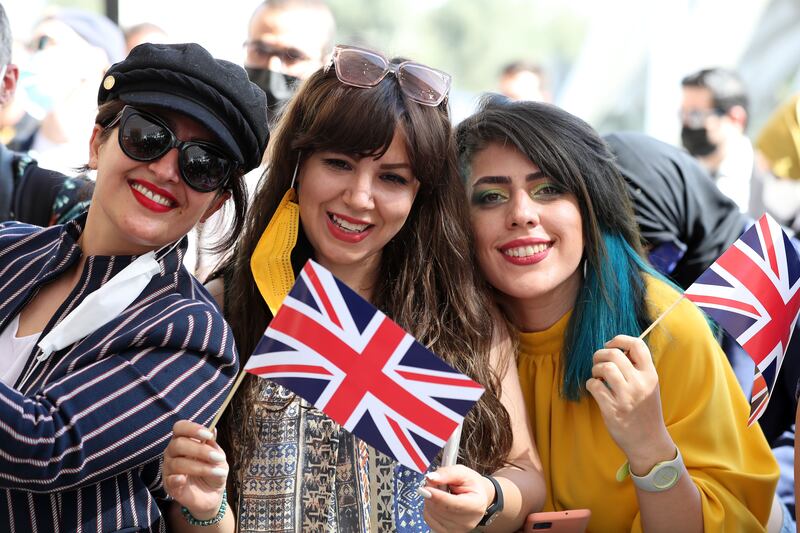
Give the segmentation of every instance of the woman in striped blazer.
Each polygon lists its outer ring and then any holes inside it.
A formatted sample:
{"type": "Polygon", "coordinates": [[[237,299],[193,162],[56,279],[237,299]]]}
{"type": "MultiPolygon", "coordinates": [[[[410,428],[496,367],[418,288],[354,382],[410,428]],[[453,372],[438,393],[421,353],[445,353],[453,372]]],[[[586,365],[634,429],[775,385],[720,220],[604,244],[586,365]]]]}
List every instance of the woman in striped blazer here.
{"type": "Polygon", "coordinates": [[[259,165],[268,136],[264,92],[249,82],[242,68],[213,58],[198,44],[156,45],[144,44],[108,71],[98,95],[99,109],[90,142],[88,167],[97,171],[96,186],[89,211],[66,225],[44,229],[12,221],[0,227],[0,520],[10,531],[166,531],[158,505],[166,495],[162,487],[161,456],[176,420],[187,418],[206,424],[218,408],[238,366],[232,333],[206,290],[182,267],[187,232],[233,197],[237,215],[234,231],[242,225],[244,206],[243,173],[259,165]]]}

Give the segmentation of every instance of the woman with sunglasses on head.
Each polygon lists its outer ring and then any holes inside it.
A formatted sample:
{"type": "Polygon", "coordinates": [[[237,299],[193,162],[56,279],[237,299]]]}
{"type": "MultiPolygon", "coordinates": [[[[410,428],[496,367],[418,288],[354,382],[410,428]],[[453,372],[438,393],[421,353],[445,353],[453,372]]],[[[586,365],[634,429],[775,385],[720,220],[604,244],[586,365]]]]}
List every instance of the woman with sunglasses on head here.
{"type": "Polygon", "coordinates": [[[702,313],[689,300],[683,300],[662,319],[643,341],[636,338],[680,297],[680,293],[640,258],[640,242],[624,183],[603,140],[587,124],[557,107],[531,102],[513,103],[496,99],[485,101],[479,111],[457,126],[456,141],[461,169],[466,181],[479,264],[509,321],[519,330],[518,370],[544,471],[547,493],[544,511],[591,508],[590,531],[760,531],[766,525],[779,469],[759,427],[747,427],[749,407],[702,313]]]}
{"type": "Polygon", "coordinates": [[[232,335],[212,298],[182,265],[187,231],[233,196],[237,210],[237,227],[243,223],[243,173],[259,164],[268,136],[263,92],[248,81],[243,68],[213,58],[200,45],[142,45],[110,68],[98,92],[99,109],[90,142],[88,167],[97,171],[96,183],[89,211],[65,225],[44,229],[12,221],[0,227],[0,482],[6,504],[0,506],[0,520],[10,531],[164,531],[158,503],[167,497],[162,485],[161,458],[175,420],[190,418],[206,424],[219,407],[238,367],[232,335]]]}
{"type": "Polygon", "coordinates": [[[458,465],[439,468],[418,493],[423,477],[380,455],[308,403],[267,380],[248,375],[222,419],[220,429],[221,448],[212,442],[200,443],[202,427],[188,422],[178,422],[164,458],[166,488],[183,508],[173,504],[171,525],[179,531],[233,531],[236,521],[241,531],[466,531],[482,524],[495,531],[515,531],[544,498],[544,489],[525,415],[507,332],[493,316],[490,300],[479,285],[470,255],[466,210],[455,193],[462,189],[455,166],[446,99],[450,76],[415,62],[389,62],[375,52],[341,45],[334,52],[333,65],[312,75],[289,102],[273,134],[270,150],[270,167],[256,194],[238,249],[212,291],[224,297],[224,308],[241,353],[251,354],[272,316],[258,288],[292,276],[279,268],[284,258],[296,272],[311,256],[440,356],[488,388],[466,419],[458,465]],[[298,232],[297,246],[262,263],[264,250],[281,249],[286,233],[298,232]],[[225,514],[226,499],[236,511],[225,514]],[[450,493],[432,486],[449,485],[450,493]],[[220,455],[223,448],[231,467],[220,455]],[[300,214],[292,224],[292,210],[300,214]]]}

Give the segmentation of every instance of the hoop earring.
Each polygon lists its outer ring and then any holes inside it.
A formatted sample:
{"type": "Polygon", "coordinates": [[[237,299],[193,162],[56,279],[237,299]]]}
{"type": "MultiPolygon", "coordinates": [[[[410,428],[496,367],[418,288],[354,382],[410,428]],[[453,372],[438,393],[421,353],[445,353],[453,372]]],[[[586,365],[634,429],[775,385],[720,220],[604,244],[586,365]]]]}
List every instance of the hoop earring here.
{"type": "Polygon", "coordinates": [[[584,280],[586,280],[587,276],[587,268],[588,258],[584,258],[582,267],[584,280]]]}

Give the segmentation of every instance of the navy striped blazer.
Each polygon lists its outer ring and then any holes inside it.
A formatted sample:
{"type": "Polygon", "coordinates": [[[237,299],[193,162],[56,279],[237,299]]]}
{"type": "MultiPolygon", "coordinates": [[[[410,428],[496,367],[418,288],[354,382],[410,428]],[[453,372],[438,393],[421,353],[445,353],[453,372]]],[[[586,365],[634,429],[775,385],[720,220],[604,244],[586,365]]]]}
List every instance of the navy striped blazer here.
{"type": "MultiPolygon", "coordinates": [[[[159,261],[161,272],[122,314],[87,337],[39,362],[41,350],[36,346],[13,389],[0,382],[0,527],[21,532],[77,531],[90,532],[133,531],[166,531],[158,506],[166,498],[161,479],[161,459],[175,421],[184,418],[207,424],[214,416],[236,374],[238,365],[232,333],[209,294],[181,265],[186,242],[159,261]]],[[[0,332],[4,329],[42,285],[73,267],[82,253],[77,243],[86,215],[67,224],[46,229],[15,222],[0,224],[0,332]]],[[[132,257],[88,257],[78,283],[45,328],[44,335],[86,297],[132,261],[132,257]]]]}

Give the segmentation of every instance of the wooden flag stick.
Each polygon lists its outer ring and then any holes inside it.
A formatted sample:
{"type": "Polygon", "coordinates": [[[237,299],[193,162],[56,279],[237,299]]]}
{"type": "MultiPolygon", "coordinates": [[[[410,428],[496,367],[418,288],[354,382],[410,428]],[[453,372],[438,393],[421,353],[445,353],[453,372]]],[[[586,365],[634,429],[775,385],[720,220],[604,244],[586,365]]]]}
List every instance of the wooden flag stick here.
{"type": "Polygon", "coordinates": [[[244,377],[247,373],[243,368],[240,373],[220,408],[209,426],[209,430],[213,430],[219,421],[224,411],[227,407],[232,399],[232,398],[242,382],[244,377]]]}
{"type": "Polygon", "coordinates": [[[666,315],[670,313],[681,301],[684,297],[683,293],[679,298],[656,319],[644,332],[639,335],[638,339],[644,339],[666,315]]]}

